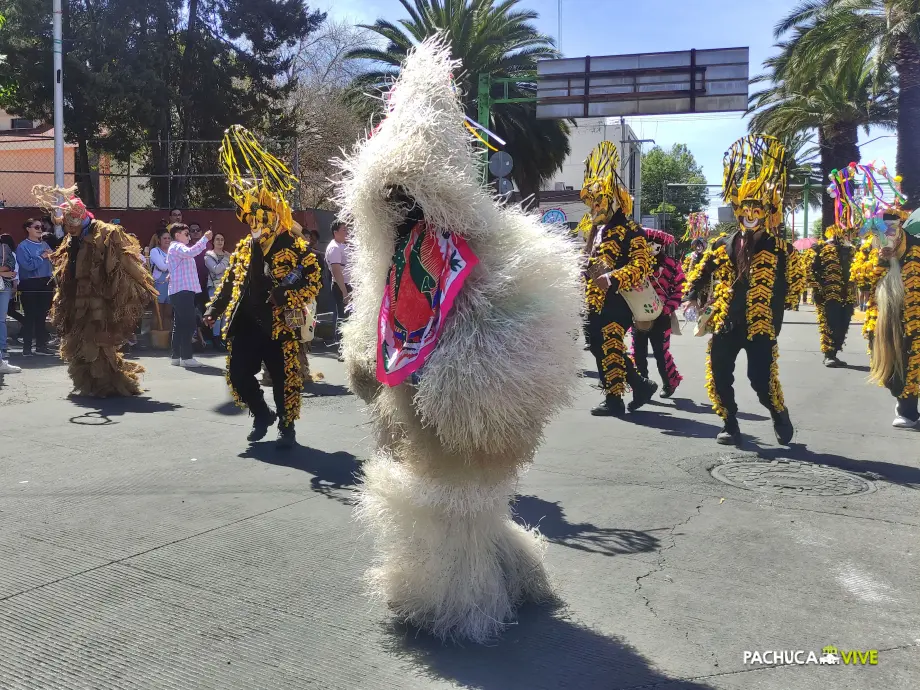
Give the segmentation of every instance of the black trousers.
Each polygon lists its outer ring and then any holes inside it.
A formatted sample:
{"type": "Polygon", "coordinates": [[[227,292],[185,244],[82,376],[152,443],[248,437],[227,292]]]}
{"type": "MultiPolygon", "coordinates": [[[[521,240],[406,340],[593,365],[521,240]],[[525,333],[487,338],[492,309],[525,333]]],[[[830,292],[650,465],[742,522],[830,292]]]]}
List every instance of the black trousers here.
{"type": "Polygon", "coordinates": [[[778,348],[776,340],[760,336],[748,341],[745,331],[733,330],[726,333],[713,335],[709,347],[707,385],[714,409],[724,419],[734,418],[738,411],[734,391],[734,373],[736,360],[742,350],[747,353],[747,377],[759,400],[771,413],[773,418],[786,409],[778,376],[778,348]]]}
{"type": "Polygon", "coordinates": [[[272,381],[273,396],[278,414],[283,418],[285,407],[284,385],[285,381],[284,359],[281,342],[273,339],[262,329],[256,325],[247,323],[245,327],[235,328],[230,341],[231,351],[228,368],[230,384],[234,388],[241,400],[253,414],[260,415],[269,411],[256,375],[261,371],[263,361],[272,381]]]}
{"type": "Polygon", "coordinates": [[[596,359],[601,385],[607,396],[622,397],[626,391],[626,383],[632,385],[640,380],[632,360],[626,355],[625,340],[626,331],[632,326],[632,314],[624,304],[617,301],[623,299],[616,295],[611,295],[605,301],[604,308],[600,313],[589,311],[588,318],[588,339],[591,350],[596,359]]]}
{"type": "Polygon", "coordinates": [[[169,302],[173,309],[173,321],[171,341],[171,354],[173,359],[192,359],[194,352],[192,343],[196,326],[195,313],[195,293],[190,290],[186,290],[169,295],[169,302]]]}
{"type": "Polygon", "coordinates": [[[47,347],[49,337],[46,327],[46,319],[52,305],[53,293],[49,291],[26,291],[20,293],[24,319],[22,326],[23,352],[32,352],[33,340],[39,349],[47,347]]]}
{"type": "Polygon", "coordinates": [[[819,324],[825,326],[821,330],[821,344],[822,352],[826,355],[835,355],[843,348],[848,332],[854,311],[854,305],[846,304],[832,299],[817,306],[817,313],[819,324]]]}

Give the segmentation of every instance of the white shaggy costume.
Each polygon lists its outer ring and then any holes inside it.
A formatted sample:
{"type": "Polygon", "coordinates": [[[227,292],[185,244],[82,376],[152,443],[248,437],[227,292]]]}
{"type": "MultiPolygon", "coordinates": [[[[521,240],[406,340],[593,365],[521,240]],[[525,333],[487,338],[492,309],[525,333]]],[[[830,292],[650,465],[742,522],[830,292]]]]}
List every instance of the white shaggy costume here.
{"type": "Polygon", "coordinates": [[[561,228],[550,227],[518,210],[498,205],[480,185],[481,176],[451,73],[458,67],[438,40],[431,39],[417,47],[407,59],[388,101],[388,114],[379,128],[341,163],[344,173],[337,194],[343,217],[352,226],[353,314],[343,330],[343,350],[349,385],[370,407],[377,431],[377,452],[365,465],[357,515],[376,539],[378,563],[369,574],[372,592],[384,598],[398,617],[441,637],[486,642],[500,632],[522,600],[546,598],[552,593],[542,564],[543,544],[539,534],[512,523],[509,506],[521,468],[532,460],[548,420],[568,401],[578,377],[580,318],[579,253],[561,228]],[[387,347],[380,344],[382,302],[389,299],[389,281],[401,264],[407,217],[415,214],[435,236],[452,237],[475,255],[474,264],[448,307],[436,343],[419,371],[396,385],[381,374],[380,356],[386,359],[387,347]]]}

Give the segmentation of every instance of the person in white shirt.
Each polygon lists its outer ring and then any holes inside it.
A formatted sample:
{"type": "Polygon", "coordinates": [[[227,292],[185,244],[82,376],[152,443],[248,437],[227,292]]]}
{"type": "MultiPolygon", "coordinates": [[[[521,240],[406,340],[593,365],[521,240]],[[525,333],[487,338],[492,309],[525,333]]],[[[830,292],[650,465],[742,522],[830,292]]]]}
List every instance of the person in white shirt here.
{"type": "Polygon", "coordinates": [[[340,222],[333,226],[333,239],[327,246],[325,253],[325,260],[332,274],[332,288],[336,309],[336,331],[338,332],[339,324],[347,319],[346,309],[351,298],[350,272],[348,258],[348,229],[346,224],[340,222]]]}
{"type": "Polygon", "coordinates": [[[168,295],[169,273],[167,262],[167,254],[171,241],[170,234],[168,229],[162,229],[158,231],[158,245],[150,251],[150,256],[151,268],[155,287],[159,294],[157,300],[159,304],[168,304],[168,295]]]}

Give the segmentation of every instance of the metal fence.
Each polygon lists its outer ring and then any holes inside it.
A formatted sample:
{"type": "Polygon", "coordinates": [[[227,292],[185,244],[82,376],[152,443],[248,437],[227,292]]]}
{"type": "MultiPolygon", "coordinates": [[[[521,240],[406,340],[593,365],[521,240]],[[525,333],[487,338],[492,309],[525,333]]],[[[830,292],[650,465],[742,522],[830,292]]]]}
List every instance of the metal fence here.
{"type": "MultiPolygon", "coordinates": [[[[148,142],[142,147],[130,152],[88,151],[82,165],[79,147],[65,143],[65,185],[79,185],[81,197],[91,206],[101,208],[134,209],[173,208],[229,209],[232,205],[218,161],[219,140],[172,140],[165,142],[148,142]]],[[[0,135],[0,205],[9,208],[34,206],[31,188],[37,184],[54,184],[53,136],[17,135],[14,130],[0,135]]],[[[299,179],[299,143],[295,140],[264,141],[267,149],[287,164],[299,179]]],[[[304,207],[302,189],[297,189],[289,200],[296,211],[304,207]]]]}

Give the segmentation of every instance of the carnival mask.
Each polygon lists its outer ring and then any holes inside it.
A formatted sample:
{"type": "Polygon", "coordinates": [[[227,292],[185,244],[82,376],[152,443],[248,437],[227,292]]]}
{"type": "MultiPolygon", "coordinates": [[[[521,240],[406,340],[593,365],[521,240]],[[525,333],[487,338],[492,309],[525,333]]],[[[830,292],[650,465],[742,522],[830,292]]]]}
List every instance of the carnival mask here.
{"type": "Polygon", "coordinates": [[[887,214],[882,218],[875,217],[867,220],[863,227],[871,236],[873,246],[878,249],[881,257],[889,258],[897,253],[904,237],[901,220],[899,217],[887,214]]]}
{"type": "Polygon", "coordinates": [[[762,201],[755,199],[744,199],[739,206],[735,208],[735,214],[739,224],[743,232],[755,232],[759,230],[763,227],[767,215],[767,211],[762,201]]]}
{"type": "Polygon", "coordinates": [[[605,193],[600,188],[601,184],[595,184],[584,196],[589,205],[591,218],[594,225],[600,225],[609,221],[619,207],[614,196],[605,193]]]}
{"type": "Polygon", "coordinates": [[[57,209],[61,215],[54,214],[52,221],[57,225],[62,225],[66,232],[72,235],[77,235],[82,229],[84,222],[89,214],[85,205],[79,197],[74,196],[58,204],[57,209]]]}
{"type": "Polygon", "coordinates": [[[661,253],[663,246],[662,244],[655,242],[648,242],[648,246],[652,256],[657,256],[661,253]]]}

